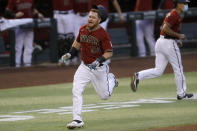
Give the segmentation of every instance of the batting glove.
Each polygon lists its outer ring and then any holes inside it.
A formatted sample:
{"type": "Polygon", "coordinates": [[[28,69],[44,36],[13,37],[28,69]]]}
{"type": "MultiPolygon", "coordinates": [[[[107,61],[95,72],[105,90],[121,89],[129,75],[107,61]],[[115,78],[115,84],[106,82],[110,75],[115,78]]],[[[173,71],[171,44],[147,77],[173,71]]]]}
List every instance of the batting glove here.
{"type": "Polygon", "coordinates": [[[71,56],[71,54],[69,53],[67,53],[61,57],[61,61],[64,63],[66,63],[66,61],[68,61],[71,56]]]}
{"type": "Polygon", "coordinates": [[[97,66],[98,68],[100,64],[99,61],[95,60],[92,64],[89,65],[90,70],[96,70],[97,68],[97,66]]]}

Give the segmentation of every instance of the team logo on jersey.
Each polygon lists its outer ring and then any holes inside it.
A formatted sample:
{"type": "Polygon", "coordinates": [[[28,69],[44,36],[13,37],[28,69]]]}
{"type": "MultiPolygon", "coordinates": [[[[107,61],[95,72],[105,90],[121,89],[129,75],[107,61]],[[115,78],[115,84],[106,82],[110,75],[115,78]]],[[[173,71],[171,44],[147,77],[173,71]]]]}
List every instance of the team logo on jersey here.
{"type": "Polygon", "coordinates": [[[98,39],[90,35],[81,35],[80,38],[80,42],[90,43],[94,45],[97,45],[99,43],[98,39]]]}
{"type": "Polygon", "coordinates": [[[89,35],[81,35],[80,38],[80,42],[83,43],[90,43],[91,45],[90,44],[91,48],[91,53],[96,54],[96,53],[100,53],[101,51],[99,43],[99,41],[96,37],[89,35]]]}

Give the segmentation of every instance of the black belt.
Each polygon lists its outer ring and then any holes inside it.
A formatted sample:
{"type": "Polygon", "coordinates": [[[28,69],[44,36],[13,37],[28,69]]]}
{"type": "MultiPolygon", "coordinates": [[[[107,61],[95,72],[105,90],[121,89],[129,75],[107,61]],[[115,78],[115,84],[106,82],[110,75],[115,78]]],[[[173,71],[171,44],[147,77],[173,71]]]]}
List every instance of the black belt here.
{"type": "Polygon", "coordinates": [[[69,14],[73,12],[74,11],[63,11],[55,10],[54,13],[57,14],[69,14]]]}
{"type": "Polygon", "coordinates": [[[165,39],[177,39],[179,38],[168,36],[164,36],[165,39]]]}
{"type": "MultiPolygon", "coordinates": [[[[86,64],[84,63],[85,66],[90,67],[91,64],[86,64]]],[[[105,64],[100,64],[99,67],[103,66],[105,64]]]]}
{"type": "Polygon", "coordinates": [[[59,14],[69,14],[69,12],[59,12],[59,14]]]}
{"type": "Polygon", "coordinates": [[[81,13],[83,12],[79,13],[80,12],[77,13],[78,15],[83,17],[88,15],[88,13],[87,12],[81,13]]]}

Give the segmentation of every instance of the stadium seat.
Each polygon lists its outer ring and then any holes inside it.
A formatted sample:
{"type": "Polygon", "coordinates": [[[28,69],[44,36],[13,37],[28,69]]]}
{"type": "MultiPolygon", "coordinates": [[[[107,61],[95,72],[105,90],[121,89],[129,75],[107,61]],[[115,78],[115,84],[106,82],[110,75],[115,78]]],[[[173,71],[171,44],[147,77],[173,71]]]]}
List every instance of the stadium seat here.
{"type": "Polygon", "coordinates": [[[184,41],[183,39],[184,47],[185,48],[197,48],[196,41],[197,43],[197,28],[195,28],[197,25],[197,23],[183,23],[182,25],[181,32],[185,34],[186,35],[186,39],[184,41]]]}
{"type": "Polygon", "coordinates": [[[4,53],[5,51],[5,46],[4,41],[2,37],[0,37],[0,53],[4,53]]]}
{"type": "Polygon", "coordinates": [[[126,28],[122,27],[123,28],[111,28],[107,30],[110,35],[114,50],[114,56],[130,56],[130,50],[131,44],[129,42],[128,36],[126,28]]]}

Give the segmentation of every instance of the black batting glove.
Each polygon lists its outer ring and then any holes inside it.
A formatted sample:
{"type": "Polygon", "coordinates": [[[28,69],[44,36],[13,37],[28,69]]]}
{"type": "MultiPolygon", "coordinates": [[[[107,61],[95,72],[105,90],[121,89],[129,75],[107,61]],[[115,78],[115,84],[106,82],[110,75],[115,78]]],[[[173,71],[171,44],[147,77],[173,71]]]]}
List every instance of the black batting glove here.
{"type": "Polygon", "coordinates": [[[98,58],[93,62],[93,63],[89,65],[90,70],[95,70],[106,60],[103,56],[98,58]]]}

